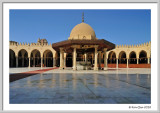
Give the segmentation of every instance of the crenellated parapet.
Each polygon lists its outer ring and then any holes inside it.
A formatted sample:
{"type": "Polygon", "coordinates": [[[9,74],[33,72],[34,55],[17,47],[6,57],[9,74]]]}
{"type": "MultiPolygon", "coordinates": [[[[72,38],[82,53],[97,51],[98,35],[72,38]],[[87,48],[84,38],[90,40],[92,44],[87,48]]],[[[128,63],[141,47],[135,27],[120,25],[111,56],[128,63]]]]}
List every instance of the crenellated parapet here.
{"type": "Polygon", "coordinates": [[[116,48],[137,48],[146,47],[150,47],[151,46],[151,42],[149,40],[149,42],[141,44],[137,45],[139,44],[135,45],[122,45],[124,44],[120,45],[116,45],[116,48]]]}
{"type": "Polygon", "coordinates": [[[151,57],[151,42],[146,42],[146,43],[134,45],[117,45],[115,48],[115,49],[108,51],[107,52],[108,55],[113,52],[116,54],[116,58],[119,58],[119,55],[124,52],[126,54],[126,58],[129,58],[131,53],[135,52],[133,53],[135,53],[137,58],[139,58],[140,53],[143,51],[147,54],[147,58],[151,57]]]}
{"type": "Polygon", "coordinates": [[[28,46],[41,47],[52,47],[51,42],[50,44],[46,43],[47,44],[34,43],[23,43],[25,42],[21,43],[15,42],[14,41],[10,41],[9,44],[11,46],[18,46],[16,47],[20,46],[24,46],[28,47],[28,46]]]}
{"type": "Polygon", "coordinates": [[[36,50],[40,52],[42,58],[45,51],[51,51],[54,56],[55,56],[56,52],[52,47],[51,42],[49,45],[47,41],[43,39],[38,39],[40,40],[36,43],[24,43],[26,42],[19,43],[14,41],[10,41],[9,44],[9,49],[13,50],[16,56],[18,56],[19,52],[21,52],[23,50],[24,51],[25,50],[28,54],[29,57],[33,51],[36,50]]]}

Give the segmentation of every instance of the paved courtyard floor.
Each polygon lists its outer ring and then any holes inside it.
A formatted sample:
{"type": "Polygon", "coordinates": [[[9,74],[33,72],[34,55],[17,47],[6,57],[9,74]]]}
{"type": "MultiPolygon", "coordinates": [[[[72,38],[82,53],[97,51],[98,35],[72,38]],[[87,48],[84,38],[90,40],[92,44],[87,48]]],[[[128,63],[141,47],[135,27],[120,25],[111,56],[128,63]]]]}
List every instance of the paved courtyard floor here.
{"type": "MultiPolygon", "coordinates": [[[[54,70],[47,71],[43,73],[33,75],[10,83],[10,104],[147,104],[151,103],[151,78],[150,69],[118,69],[120,70],[112,69],[108,69],[108,71],[92,71],[94,70],[86,71],[73,71],[70,69],[65,70],[53,69],[54,70]]],[[[12,68],[10,70],[10,74],[24,72],[30,71],[28,68],[12,68]]],[[[41,68],[31,68],[30,70],[39,70],[41,68]]]]}

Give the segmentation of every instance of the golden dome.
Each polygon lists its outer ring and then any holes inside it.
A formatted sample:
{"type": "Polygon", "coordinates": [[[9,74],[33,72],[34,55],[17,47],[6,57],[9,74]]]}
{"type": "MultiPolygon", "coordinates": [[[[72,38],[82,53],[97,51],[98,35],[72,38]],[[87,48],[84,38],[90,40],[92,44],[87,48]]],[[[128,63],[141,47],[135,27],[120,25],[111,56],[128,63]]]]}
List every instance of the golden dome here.
{"type": "Polygon", "coordinates": [[[71,40],[69,39],[73,40],[76,39],[77,40],[78,39],[83,40],[81,39],[89,40],[93,40],[97,39],[95,33],[95,32],[91,26],[83,22],[75,26],[72,30],[70,34],[70,37],[67,39],[71,40]]]}

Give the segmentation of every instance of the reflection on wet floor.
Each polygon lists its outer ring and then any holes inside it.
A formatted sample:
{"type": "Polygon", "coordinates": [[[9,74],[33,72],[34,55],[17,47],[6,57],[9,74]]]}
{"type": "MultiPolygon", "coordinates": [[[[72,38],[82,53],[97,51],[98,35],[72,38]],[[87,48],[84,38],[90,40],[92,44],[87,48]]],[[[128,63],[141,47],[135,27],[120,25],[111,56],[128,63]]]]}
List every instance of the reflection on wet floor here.
{"type": "Polygon", "coordinates": [[[10,103],[13,104],[134,104],[147,104],[151,103],[151,79],[150,74],[95,74],[97,73],[88,74],[72,73],[74,74],[54,73],[42,73],[19,80],[10,83],[10,103]]]}

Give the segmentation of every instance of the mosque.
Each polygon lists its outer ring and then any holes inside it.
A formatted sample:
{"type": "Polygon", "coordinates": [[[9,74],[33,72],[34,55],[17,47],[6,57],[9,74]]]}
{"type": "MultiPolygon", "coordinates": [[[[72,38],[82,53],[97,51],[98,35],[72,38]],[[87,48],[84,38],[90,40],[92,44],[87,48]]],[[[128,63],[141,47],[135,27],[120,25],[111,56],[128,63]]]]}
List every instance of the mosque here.
{"type": "Polygon", "coordinates": [[[61,69],[65,69],[68,67],[72,67],[73,70],[79,70],[81,69],[86,70],[90,69],[97,70],[103,69],[101,70],[106,70],[109,68],[151,68],[151,42],[143,43],[145,44],[133,45],[116,45],[104,39],[98,39],[96,36],[94,29],[89,25],[85,23],[84,22],[84,16],[82,16],[82,22],[74,27],[72,30],[68,39],[63,41],[51,44],[48,44],[47,40],[45,39],[38,39],[37,43],[18,43],[15,41],[10,41],[9,52],[9,64],[10,68],[13,67],[58,67],[61,69]]]}

